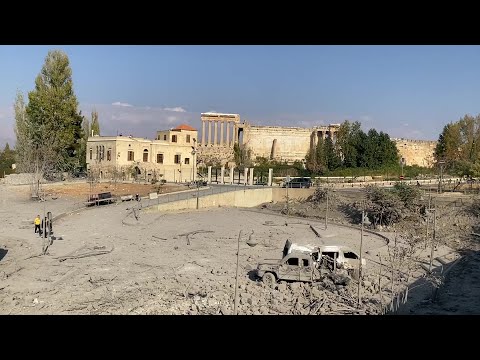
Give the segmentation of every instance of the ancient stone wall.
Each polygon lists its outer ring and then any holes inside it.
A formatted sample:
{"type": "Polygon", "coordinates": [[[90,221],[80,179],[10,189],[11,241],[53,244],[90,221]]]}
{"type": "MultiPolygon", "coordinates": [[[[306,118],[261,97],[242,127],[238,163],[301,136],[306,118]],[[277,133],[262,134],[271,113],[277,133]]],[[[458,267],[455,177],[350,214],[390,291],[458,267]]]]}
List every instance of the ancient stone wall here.
{"type": "Polygon", "coordinates": [[[246,126],[243,141],[246,146],[252,150],[252,158],[263,157],[271,159],[273,154],[273,159],[279,161],[287,161],[292,162],[296,160],[304,159],[310,149],[312,129],[307,128],[291,127],[261,126],[246,126]]]}
{"type": "Polygon", "coordinates": [[[409,166],[416,165],[424,167],[432,167],[434,163],[434,153],[437,142],[434,141],[411,140],[400,138],[392,138],[396,145],[400,155],[404,160],[404,164],[409,166]]]}

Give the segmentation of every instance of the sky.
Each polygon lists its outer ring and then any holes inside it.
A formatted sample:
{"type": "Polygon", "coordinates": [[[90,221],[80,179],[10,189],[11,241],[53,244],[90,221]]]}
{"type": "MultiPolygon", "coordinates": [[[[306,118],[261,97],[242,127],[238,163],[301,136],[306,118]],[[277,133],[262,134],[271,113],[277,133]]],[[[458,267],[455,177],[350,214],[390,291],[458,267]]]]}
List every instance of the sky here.
{"type": "Polygon", "coordinates": [[[68,55],[73,74],[74,89],[82,114],[89,117],[93,109],[98,112],[102,136],[119,134],[153,138],[157,130],[164,130],[185,123],[201,130],[200,112],[239,113],[242,121],[247,121],[254,125],[269,125],[311,127],[348,121],[360,121],[365,132],[372,128],[388,133],[391,137],[424,140],[437,140],[445,124],[456,121],[466,114],[476,115],[480,113],[480,46],[361,46],[299,46],[244,45],[226,46],[221,45],[141,46],[76,45],[70,46],[0,46],[0,145],[15,142],[13,104],[17,90],[25,95],[34,89],[34,82],[41,69],[49,50],[62,50],[68,55]]]}

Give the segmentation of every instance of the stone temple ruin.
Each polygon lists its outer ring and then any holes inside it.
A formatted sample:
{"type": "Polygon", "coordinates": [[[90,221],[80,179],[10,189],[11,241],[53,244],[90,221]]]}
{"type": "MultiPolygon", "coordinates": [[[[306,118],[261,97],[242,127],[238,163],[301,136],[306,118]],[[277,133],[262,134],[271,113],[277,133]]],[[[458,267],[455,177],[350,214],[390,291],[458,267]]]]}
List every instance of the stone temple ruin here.
{"type": "MultiPolygon", "coordinates": [[[[230,166],[234,159],[234,143],[242,145],[251,150],[252,159],[262,157],[270,160],[283,161],[290,163],[304,160],[310,148],[316,145],[319,138],[331,137],[335,141],[340,124],[331,124],[309,128],[274,126],[265,126],[253,125],[246,121],[241,122],[239,114],[214,113],[201,113],[202,135],[198,150],[199,154],[198,159],[206,163],[213,163],[230,166]]],[[[433,155],[437,141],[423,141],[391,138],[396,144],[402,159],[405,165],[417,165],[427,167],[433,166],[433,155]]]]}
{"type": "MultiPolygon", "coordinates": [[[[119,175],[123,179],[129,179],[134,176],[142,176],[145,180],[160,179],[172,182],[184,182],[196,180],[197,166],[213,165],[217,169],[221,167],[232,169],[235,165],[234,158],[234,148],[235,144],[250,150],[252,161],[259,157],[291,164],[296,161],[303,161],[311,148],[317,145],[318,139],[330,137],[334,142],[341,124],[332,124],[310,128],[254,125],[245,121],[241,122],[240,114],[214,113],[201,113],[202,131],[200,140],[197,129],[185,124],[169,130],[158,131],[154,140],[129,136],[101,136],[95,135],[88,138],[86,160],[88,169],[103,178],[119,175]]],[[[433,158],[436,142],[399,139],[392,139],[396,144],[404,164],[428,167],[433,166],[433,158]]]]}

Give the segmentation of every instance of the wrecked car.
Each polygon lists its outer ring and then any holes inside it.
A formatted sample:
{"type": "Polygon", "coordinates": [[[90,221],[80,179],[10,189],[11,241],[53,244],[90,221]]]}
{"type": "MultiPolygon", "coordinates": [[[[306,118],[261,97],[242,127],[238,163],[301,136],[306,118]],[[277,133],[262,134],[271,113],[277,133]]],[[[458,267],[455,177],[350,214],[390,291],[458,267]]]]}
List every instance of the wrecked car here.
{"type": "MultiPolygon", "coordinates": [[[[322,270],[331,271],[338,269],[345,269],[352,277],[357,278],[359,262],[359,255],[347,246],[335,245],[316,246],[312,245],[302,245],[291,243],[288,239],[282,252],[284,257],[280,260],[267,260],[257,265],[256,274],[263,282],[272,284],[280,280],[301,281],[306,282],[319,281],[322,275],[322,270]]],[[[365,259],[362,259],[362,268],[366,263],[365,259]]]]}
{"type": "Polygon", "coordinates": [[[317,270],[312,257],[311,254],[296,251],[288,254],[280,260],[272,260],[259,263],[256,270],[256,275],[264,282],[268,284],[276,283],[279,280],[302,281],[309,282],[319,280],[321,274],[317,270]]]}
{"type": "MultiPolygon", "coordinates": [[[[348,270],[358,269],[360,256],[349,247],[341,245],[328,245],[316,246],[308,244],[309,245],[300,245],[287,240],[284,247],[283,256],[284,256],[294,251],[297,252],[302,252],[311,254],[315,262],[324,262],[329,263],[331,268],[335,266],[335,268],[342,268],[348,270]]],[[[362,267],[366,267],[366,262],[365,258],[362,258],[362,267]]]]}

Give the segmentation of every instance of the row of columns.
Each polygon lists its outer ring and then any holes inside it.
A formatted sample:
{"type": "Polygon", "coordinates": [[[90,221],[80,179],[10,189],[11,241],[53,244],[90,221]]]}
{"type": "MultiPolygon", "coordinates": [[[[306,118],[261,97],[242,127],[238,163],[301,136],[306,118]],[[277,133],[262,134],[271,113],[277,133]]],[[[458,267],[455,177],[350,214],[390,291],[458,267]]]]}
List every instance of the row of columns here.
{"type": "Polygon", "coordinates": [[[314,132],[313,141],[314,145],[316,146],[318,142],[319,137],[318,133],[321,133],[321,136],[323,140],[325,140],[328,133],[328,136],[332,138],[332,142],[335,139],[337,131],[325,131],[317,130],[314,132]]]}
{"type": "Polygon", "coordinates": [[[236,122],[227,120],[202,120],[202,140],[201,144],[204,146],[206,145],[233,146],[234,142],[238,142],[238,134],[237,129],[236,122]],[[212,122],[214,129],[213,140],[212,137],[212,130],[211,132],[212,122]],[[220,135],[218,138],[218,124],[220,124],[220,135]],[[226,140],[224,134],[224,126],[226,126],[226,140]],[[206,123],[208,123],[208,131],[206,131],[206,123]]]}
{"type": "MultiPolygon", "coordinates": [[[[243,184],[247,186],[247,177],[248,179],[248,185],[253,185],[254,172],[254,168],[244,168],[244,179],[243,184]],[[250,173],[248,178],[248,172],[250,173]]],[[[267,184],[268,186],[272,186],[273,178],[273,169],[269,169],[268,181],[267,184]]],[[[233,185],[234,179],[234,168],[236,167],[230,167],[230,171],[229,184],[233,185]]],[[[209,185],[212,181],[212,166],[208,166],[208,175],[207,182],[209,185]]],[[[225,166],[221,166],[221,178],[220,182],[221,184],[225,184],[224,178],[225,166]]]]}

